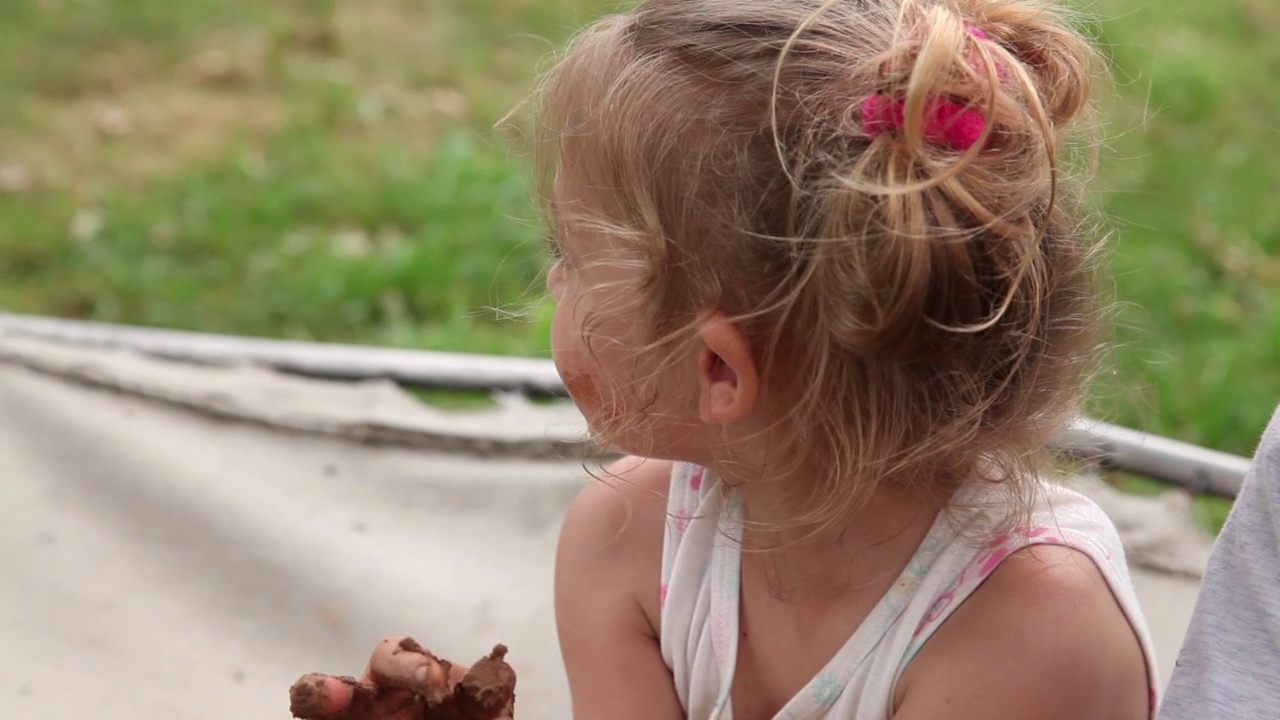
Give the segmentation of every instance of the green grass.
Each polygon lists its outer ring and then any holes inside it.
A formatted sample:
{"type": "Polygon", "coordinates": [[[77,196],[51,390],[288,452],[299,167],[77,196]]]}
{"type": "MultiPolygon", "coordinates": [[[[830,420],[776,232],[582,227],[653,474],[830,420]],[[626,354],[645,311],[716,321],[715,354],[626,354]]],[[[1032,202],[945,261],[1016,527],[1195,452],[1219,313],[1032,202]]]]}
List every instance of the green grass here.
{"type": "MultiPolygon", "coordinates": [[[[548,314],[538,300],[542,262],[537,221],[528,199],[528,162],[512,153],[520,139],[492,125],[522,98],[540,61],[583,23],[613,5],[591,0],[186,0],[177,4],[127,0],[7,0],[0,4],[0,167],[15,189],[0,196],[0,309],[200,330],[545,356],[548,314]]],[[[1280,395],[1280,206],[1272,196],[1280,181],[1280,84],[1279,6],[1267,0],[1097,0],[1087,10],[1103,19],[1095,28],[1115,65],[1119,98],[1106,104],[1108,144],[1100,174],[1100,208],[1111,218],[1119,315],[1114,379],[1100,384],[1091,410],[1106,419],[1239,454],[1249,454],[1280,395]]]]}
{"type": "Polygon", "coordinates": [[[327,144],[321,133],[298,131],[278,138],[262,155],[262,169],[247,173],[236,161],[190,170],[146,194],[110,193],[99,206],[101,227],[92,240],[51,243],[41,239],[65,235],[65,215],[46,204],[8,213],[18,236],[0,261],[4,273],[19,280],[2,290],[8,305],[22,311],[89,316],[104,320],[250,334],[448,347],[462,343],[475,352],[539,352],[544,313],[532,312],[532,322],[497,322],[498,306],[530,301],[543,262],[533,219],[512,220],[528,213],[523,177],[467,135],[446,135],[421,165],[403,162],[392,147],[349,153],[327,144]]]}
{"type": "Polygon", "coordinates": [[[1121,0],[1103,0],[1097,9],[1114,19],[1103,25],[1103,36],[1116,66],[1121,98],[1108,113],[1113,142],[1101,174],[1104,209],[1117,229],[1113,266],[1119,298],[1124,304],[1118,320],[1117,383],[1104,385],[1099,411],[1124,424],[1248,456],[1280,397],[1280,208],[1273,189],[1280,186],[1280,158],[1270,151],[1280,140],[1280,47],[1270,41],[1280,29],[1280,6],[1261,0],[1208,3],[1180,0],[1143,4],[1121,0]]]}
{"type": "Polygon", "coordinates": [[[254,335],[337,340],[514,354],[545,354],[548,314],[538,301],[543,262],[537,218],[529,202],[527,165],[510,156],[511,139],[489,129],[521,97],[532,61],[549,50],[548,41],[516,35],[571,31],[574,7],[562,3],[557,14],[539,13],[538,3],[376,2],[342,13],[331,3],[198,2],[150,6],[118,0],[47,2],[21,0],[0,10],[0,98],[11,100],[0,109],[2,164],[23,166],[34,179],[30,190],[0,195],[0,305],[15,311],[254,335]],[[115,135],[100,126],[104,105],[131,119],[129,131],[115,135]],[[190,108],[165,117],[153,107],[167,102],[190,108]],[[42,61],[53,47],[71,49],[49,65],[42,61]],[[504,18],[505,27],[489,27],[485,17],[504,18]]]}

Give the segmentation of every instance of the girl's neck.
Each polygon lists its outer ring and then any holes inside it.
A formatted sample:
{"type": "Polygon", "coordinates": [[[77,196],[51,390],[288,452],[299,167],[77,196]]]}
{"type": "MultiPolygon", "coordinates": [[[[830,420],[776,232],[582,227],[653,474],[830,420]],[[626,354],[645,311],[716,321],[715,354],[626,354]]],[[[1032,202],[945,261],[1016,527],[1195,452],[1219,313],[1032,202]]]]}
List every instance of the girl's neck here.
{"type": "Polygon", "coordinates": [[[924,497],[886,486],[878,490],[863,507],[837,521],[819,525],[797,526],[795,502],[775,489],[785,485],[772,481],[768,484],[745,485],[741,490],[744,507],[744,563],[759,566],[776,579],[782,593],[797,601],[831,599],[862,586],[878,584],[897,575],[916,552],[946,504],[946,498],[924,497]]]}

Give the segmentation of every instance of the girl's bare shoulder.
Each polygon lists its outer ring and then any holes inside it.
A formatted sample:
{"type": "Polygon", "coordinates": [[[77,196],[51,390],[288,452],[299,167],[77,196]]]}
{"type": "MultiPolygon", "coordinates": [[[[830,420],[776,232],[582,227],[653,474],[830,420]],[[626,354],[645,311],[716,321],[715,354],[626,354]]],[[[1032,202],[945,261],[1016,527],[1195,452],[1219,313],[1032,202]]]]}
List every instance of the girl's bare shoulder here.
{"type": "Polygon", "coordinates": [[[672,463],[628,457],[612,465],[581,492],[565,518],[556,563],[556,613],[561,649],[569,681],[575,718],[608,718],[612,720],[682,720],[683,714],[670,673],[663,660],[658,637],[658,600],[668,484],[672,463]]]}
{"type": "Polygon", "coordinates": [[[1149,710],[1148,678],[1142,645],[1100,571],[1086,555],[1065,546],[1031,546],[1013,554],[977,589],[927,643],[905,673],[900,687],[898,720],[944,716],[958,720],[997,720],[1030,717],[1052,720],[1074,718],[1107,718],[1111,720],[1146,720],[1149,710]]]}
{"type": "Polygon", "coordinates": [[[569,509],[562,526],[557,567],[557,583],[592,585],[608,584],[631,593],[650,619],[656,623],[658,586],[672,462],[636,457],[626,457],[606,467],[582,490],[569,509]]]}

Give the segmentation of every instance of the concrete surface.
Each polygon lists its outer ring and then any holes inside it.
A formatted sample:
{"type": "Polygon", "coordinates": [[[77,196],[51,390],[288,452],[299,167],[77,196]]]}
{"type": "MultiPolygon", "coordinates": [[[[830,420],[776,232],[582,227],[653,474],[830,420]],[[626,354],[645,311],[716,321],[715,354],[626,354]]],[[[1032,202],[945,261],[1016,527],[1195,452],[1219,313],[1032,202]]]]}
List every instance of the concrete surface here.
{"type": "MultiPolygon", "coordinates": [[[[569,407],[540,408],[514,403],[490,412],[444,413],[425,408],[394,387],[383,383],[340,384],[284,377],[259,369],[184,366],[116,352],[82,350],[0,336],[0,500],[7,520],[0,524],[0,679],[0,719],[127,718],[285,720],[289,683],[307,671],[358,672],[374,642],[391,632],[415,635],[446,656],[479,657],[498,641],[508,644],[520,676],[520,716],[532,720],[568,717],[565,685],[554,634],[551,592],[553,547],[563,509],[588,477],[580,463],[552,459],[581,449],[581,422],[569,407]]],[[[1125,536],[1166,679],[1193,605],[1209,540],[1196,532],[1178,495],[1154,500],[1124,497],[1086,479],[1080,481],[1112,515],[1125,536]]]]}

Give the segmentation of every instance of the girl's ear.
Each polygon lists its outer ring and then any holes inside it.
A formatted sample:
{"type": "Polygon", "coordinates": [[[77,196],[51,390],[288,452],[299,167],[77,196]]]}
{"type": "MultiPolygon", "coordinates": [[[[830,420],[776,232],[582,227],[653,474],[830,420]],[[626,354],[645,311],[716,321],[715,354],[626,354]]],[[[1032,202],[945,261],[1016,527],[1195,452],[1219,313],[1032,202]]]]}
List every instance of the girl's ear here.
{"type": "Polygon", "coordinates": [[[702,346],[698,349],[699,418],[705,423],[717,425],[730,423],[747,417],[756,407],[760,383],[758,370],[746,337],[738,326],[721,313],[716,313],[703,322],[697,333],[702,346]]]}

